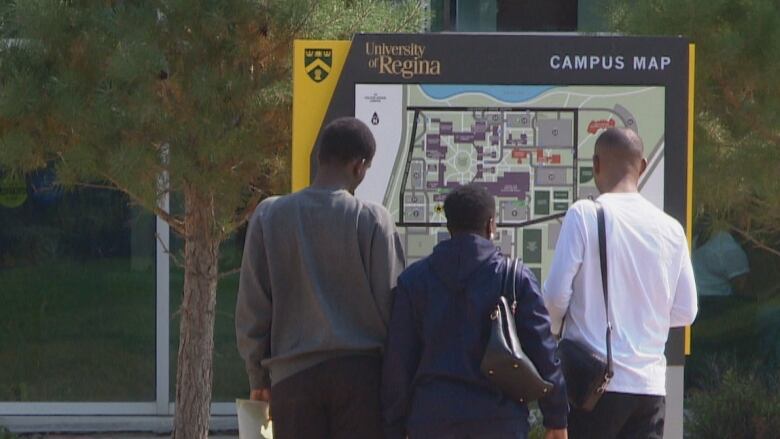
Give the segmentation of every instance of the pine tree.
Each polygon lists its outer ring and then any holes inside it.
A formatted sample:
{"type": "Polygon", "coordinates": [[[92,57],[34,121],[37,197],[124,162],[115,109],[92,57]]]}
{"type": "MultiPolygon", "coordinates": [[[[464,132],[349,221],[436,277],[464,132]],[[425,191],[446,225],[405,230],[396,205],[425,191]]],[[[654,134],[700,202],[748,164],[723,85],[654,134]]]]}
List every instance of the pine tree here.
{"type": "Polygon", "coordinates": [[[178,360],[174,437],[190,439],[207,437],[212,380],[213,332],[220,243],[245,222],[260,199],[277,189],[285,179],[290,131],[291,48],[293,38],[348,38],[357,31],[419,31],[424,14],[417,1],[361,0],[116,0],[90,1],[54,0],[20,0],[6,3],[0,12],[3,39],[0,55],[0,167],[19,173],[53,165],[62,185],[112,188],[126,193],[132,201],[163,218],[184,241],[184,279],[178,360]],[[185,209],[179,214],[162,209],[159,201],[169,192],[181,196],[185,209]]]}
{"type": "Polygon", "coordinates": [[[611,22],[615,30],[636,34],[686,35],[696,43],[696,112],[694,172],[695,190],[694,200],[698,210],[714,214],[722,227],[728,227],[758,247],[780,256],[780,114],[780,8],[776,0],[611,0],[611,22]]]}

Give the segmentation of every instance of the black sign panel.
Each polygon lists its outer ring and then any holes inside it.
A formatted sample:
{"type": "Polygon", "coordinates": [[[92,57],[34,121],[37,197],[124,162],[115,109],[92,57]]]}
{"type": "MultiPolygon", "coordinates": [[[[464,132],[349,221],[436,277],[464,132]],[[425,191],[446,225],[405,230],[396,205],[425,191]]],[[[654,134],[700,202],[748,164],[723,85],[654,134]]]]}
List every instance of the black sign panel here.
{"type": "MultiPolygon", "coordinates": [[[[355,84],[465,84],[575,86],[657,86],[665,89],[664,134],[664,210],[686,225],[688,164],[687,145],[689,58],[689,40],[679,37],[582,36],[569,34],[362,34],[356,35],[322,126],[338,117],[355,115],[355,84]]],[[[674,329],[666,350],[670,364],[682,364],[684,360],[683,330],[674,329]]],[[[582,168],[578,180],[588,181],[593,177],[582,168]]],[[[311,170],[317,169],[313,159],[311,170]]]]}

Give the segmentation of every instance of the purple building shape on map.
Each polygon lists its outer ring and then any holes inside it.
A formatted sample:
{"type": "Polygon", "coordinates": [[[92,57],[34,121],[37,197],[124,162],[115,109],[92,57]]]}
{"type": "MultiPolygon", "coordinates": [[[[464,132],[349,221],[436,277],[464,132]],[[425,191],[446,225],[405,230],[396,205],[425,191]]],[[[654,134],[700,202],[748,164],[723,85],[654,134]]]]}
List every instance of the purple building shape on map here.
{"type": "Polygon", "coordinates": [[[439,128],[439,130],[440,134],[444,135],[448,135],[452,134],[453,125],[452,122],[441,122],[439,128]]]}
{"type": "Polygon", "coordinates": [[[454,134],[454,141],[457,143],[473,143],[474,139],[474,134],[470,132],[460,132],[454,134]]]}
{"type": "Polygon", "coordinates": [[[478,164],[477,166],[476,173],[474,177],[475,180],[481,180],[483,177],[484,179],[483,171],[484,167],[483,164],[478,164]]]}
{"type": "MultiPolygon", "coordinates": [[[[496,182],[481,182],[480,184],[484,187],[494,196],[525,199],[530,187],[530,173],[526,172],[507,172],[498,178],[496,182]]],[[[443,187],[454,189],[461,185],[457,182],[452,182],[444,183],[444,171],[441,165],[439,175],[439,180],[435,182],[429,181],[427,185],[428,189],[436,189],[443,187]]],[[[482,165],[478,165],[475,179],[482,179],[485,170],[482,165]]]]}
{"type": "Polygon", "coordinates": [[[484,187],[494,196],[507,197],[513,197],[521,199],[525,199],[526,195],[530,188],[530,173],[526,172],[507,172],[498,178],[496,182],[490,182],[484,183],[484,187]]]}
{"type": "Polygon", "coordinates": [[[444,186],[444,177],[446,170],[446,164],[440,163],[438,171],[438,177],[437,181],[427,181],[427,188],[431,190],[437,189],[444,186]]]}
{"type": "Polygon", "coordinates": [[[433,159],[444,159],[447,154],[448,148],[446,145],[442,145],[441,142],[440,135],[434,134],[427,134],[426,137],[426,157],[433,159]]]}

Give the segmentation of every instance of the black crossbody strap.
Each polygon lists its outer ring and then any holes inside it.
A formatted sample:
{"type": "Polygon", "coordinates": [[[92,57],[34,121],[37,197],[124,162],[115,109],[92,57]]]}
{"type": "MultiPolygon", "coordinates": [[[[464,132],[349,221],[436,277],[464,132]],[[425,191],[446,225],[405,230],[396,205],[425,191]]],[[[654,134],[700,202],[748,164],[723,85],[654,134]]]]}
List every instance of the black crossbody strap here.
{"type": "Polygon", "coordinates": [[[502,295],[506,295],[510,290],[512,295],[511,308],[513,316],[515,314],[517,305],[516,282],[518,265],[519,261],[517,258],[508,258],[506,264],[506,270],[503,284],[502,295]]]}
{"type": "Polygon", "coordinates": [[[602,284],[605,307],[605,312],[607,324],[606,335],[607,361],[607,377],[610,378],[614,375],[611,340],[612,327],[610,321],[609,305],[608,282],[607,249],[604,211],[602,205],[597,202],[596,205],[597,210],[598,232],[598,236],[600,260],[602,284]]]}
{"type": "Polygon", "coordinates": [[[511,280],[512,302],[511,306],[512,314],[515,315],[516,313],[517,303],[516,284],[519,259],[515,257],[512,261],[511,280]]]}

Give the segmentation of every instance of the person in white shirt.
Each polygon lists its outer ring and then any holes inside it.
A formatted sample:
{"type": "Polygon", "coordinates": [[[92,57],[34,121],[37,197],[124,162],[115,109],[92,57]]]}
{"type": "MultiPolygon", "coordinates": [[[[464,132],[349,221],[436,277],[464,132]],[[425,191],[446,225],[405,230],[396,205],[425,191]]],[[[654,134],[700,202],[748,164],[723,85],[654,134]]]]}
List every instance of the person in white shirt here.
{"type": "MultiPolygon", "coordinates": [[[[592,413],[573,408],[569,418],[569,438],[609,439],[614,438],[663,438],[666,360],[664,350],[670,328],[691,325],[697,313],[697,294],[686,236],[681,224],[638,194],[638,181],[647,166],[641,139],[633,130],[611,127],[598,137],[593,158],[595,183],[602,195],[597,198],[605,213],[610,316],[609,321],[613,327],[612,340],[614,376],[592,413]]],[[[543,289],[544,300],[549,311],[553,331],[559,334],[565,317],[562,337],[580,342],[605,355],[607,321],[602,285],[598,240],[596,202],[582,199],[572,205],[565,217],[549,274],[543,289]]]]}

